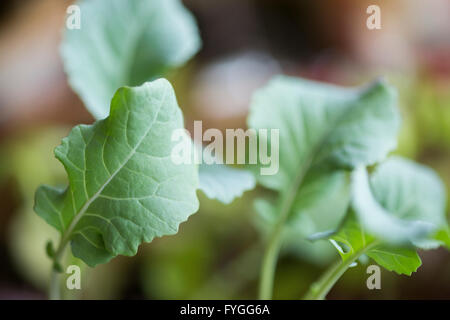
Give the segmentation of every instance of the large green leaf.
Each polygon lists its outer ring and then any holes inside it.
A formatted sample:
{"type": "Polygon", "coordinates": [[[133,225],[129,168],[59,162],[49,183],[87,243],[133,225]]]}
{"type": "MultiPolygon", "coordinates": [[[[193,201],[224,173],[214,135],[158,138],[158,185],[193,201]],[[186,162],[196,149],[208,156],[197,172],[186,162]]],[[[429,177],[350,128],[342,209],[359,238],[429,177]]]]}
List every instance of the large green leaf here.
{"type": "Polygon", "coordinates": [[[383,159],[396,145],[396,137],[400,124],[399,113],[396,107],[396,94],[393,88],[383,81],[377,81],[370,85],[359,88],[345,88],[291,77],[279,76],[274,79],[265,87],[259,90],[253,97],[248,123],[250,128],[261,129],[279,129],[279,149],[280,169],[276,175],[259,175],[258,179],[260,183],[269,188],[277,190],[285,189],[302,171],[305,175],[310,168],[326,162],[340,168],[352,168],[356,166],[372,164],[383,159]]]}
{"type": "Polygon", "coordinates": [[[420,247],[434,247],[440,245],[432,239],[432,235],[439,230],[447,226],[445,215],[446,192],[443,184],[438,176],[431,169],[399,157],[393,157],[380,165],[369,179],[366,171],[363,167],[356,170],[353,176],[353,205],[361,223],[366,230],[380,239],[395,244],[408,244],[412,243],[420,247]]]}
{"type": "MultiPolygon", "coordinates": [[[[274,175],[257,175],[257,180],[266,187],[280,192],[280,204],[286,199],[292,199],[289,211],[290,223],[300,225],[305,232],[301,236],[337,228],[345,215],[350,200],[349,183],[345,170],[360,165],[372,164],[384,158],[396,145],[396,137],[400,122],[399,112],[396,107],[396,92],[382,80],[360,88],[345,88],[291,77],[279,76],[274,79],[265,87],[256,92],[253,98],[248,123],[249,127],[257,129],[279,129],[279,171],[274,175]]],[[[269,139],[268,144],[276,143],[269,139]]],[[[260,140],[265,138],[259,135],[260,140]]]]}
{"type": "Polygon", "coordinates": [[[323,168],[323,171],[314,170],[306,176],[303,185],[299,190],[292,206],[292,211],[288,221],[291,228],[295,229],[298,236],[304,237],[308,237],[314,234],[326,232],[334,230],[340,225],[347,211],[350,201],[350,183],[349,174],[343,170],[336,170],[332,171],[323,168]]]}
{"type": "Polygon", "coordinates": [[[161,75],[170,68],[183,64],[197,52],[200,46],[200,40],[196,24],[193,17],[183,6],[179,0],[86,0],[77,2],[81,11],[81,29],[66,30],[61,49],[65,69],[68,75],[71,86],[80,96],[91,113],[98,119],[102,119],[108,115],[110,98],[118,88],[127,85],[136,86],[161,75]]]}
{"type": "Polygon", "coordinates": [[[142,242],[150,242],[155,237],[177,233],[178,225],[199,209],[196,191],[198,184],[198,173],[195,165],[176,165],[171,160],[171,153],[174,143],[171,139],[172,131],[183,126],[182,113],[178,107],[173,89],[167,80],[161,79],[134,88],[126,87],[118,89],[112,100],[110,116],[91,125],[77,125],[55,150],[55,155],[63,164],[69,177],[69,186],[64,190],[43,186],[36,191],[35,211],[51,225],[61,232],[63,240],[70,238],[74,255],[78,257],[91,266],[105,262],[118,254],[133,256],[142,242]]]}

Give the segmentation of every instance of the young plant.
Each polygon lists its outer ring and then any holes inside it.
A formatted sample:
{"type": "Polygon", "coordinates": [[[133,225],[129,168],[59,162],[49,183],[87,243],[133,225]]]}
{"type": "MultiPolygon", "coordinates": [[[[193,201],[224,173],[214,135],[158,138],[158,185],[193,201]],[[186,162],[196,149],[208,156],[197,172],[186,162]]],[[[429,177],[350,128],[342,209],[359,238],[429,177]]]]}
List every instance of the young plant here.
{"type": "Polygon", "coordinates": [[[349,189],[348,172],[354,168],[375,163],[383,159],[396,146],[396,137],[399,127],[399,113],[396,107],[396,93],[383,79],[361,88],[350,89],[289,77],[277,77],[254,95],[248,120],[249,127],[257,129],[262,128],[279,129],[280,164],[278,173],[271,176],[257,176],[258,182],[265,187],[273,190],[278,194],[276,202],[258,206],[261,214],[272,217],[270,229],[262,265],[259,297],[263,299],[271,299],[275,269],[286,226],[305,223],[308,219],[314,233],[335,229],[344,218],[349,200],[349,189]]]}
{"type": "Polygon", "coordinates": [[[90,266],[106,262],[119,254],[131,256],[136,254],[138,246],[143,242],[150,242],[155,237],[176,233],[179,225],[198,209],[198,201],[196,195],[198,180],[197,168],[193,165],[175,165],[170,159],[172,148],[174,143],[171,139],[172,131],[183,126],[183,119],[172,88],[168,81],[162,79],[134,88],[125,87],[118,90],[112,99],[110,116],[91,125],[81,125],[74,127],[70,133],[55,150],[55,155],[65,167],[69,180],[69,186],[63,190],[42,185],[36,192],[35,212],[61,233],[61,239],[55,250],[50,246],[48,251],[54,262],[51,291],[51,298],[58,298],[58,273],[61,269],[61,258],[70,241],[73,254],[90,266]]]}
{"type": "Polygon", "coordinates": [[[399,158],[394,158],[382,164],[372,177],[370,190],[365,167],[382,161],[396,145],[396,138],[400,123],[395,90],[381,79],[363,88],[349,89],[288,77],[278,77],[256,93],[253,100],[248,123],[253,128],[280,128],[280,171],[275,176],[258,176],[259,183],[277,193],[276,201],[258,200],[255,204],[256,209],[265,220],[269,234],[262,266],[260,282],[260,298],[267,299],[271,297],[276,264],[283,237],[290,228],[296,230],[299,237],[314,239],[329,238],[338,248],[343,260],[327,272],[320,281],[313,285],[306,297],[311,299],[324,298],[332,286],[351,264],[364,253],[386,268],[404,274],[411,274],[420,264],[420,260],[413,248],[428,248],[435,247],[448,240],[448,230],[445,218],[445,193],[442,183],[431,170],[399,158]],[[344,251],[338,243],[346,247],[344,251]]]}
{"type": "MultiPolygon", "coordinates": [[[[62,258],[70,242],[73,255],[92,267],[108,261],[118,255],[134,256],[141,242],[150,242],[153,238],[177,233],[178,225],[199,209],[196,191],[199,187],[211,198],[227,203],[254,186],[254,177],[247,172],[218,165],[200,167],[200,183],[196,164],[174,164],[170,158],[175,142],[171,140],[174,130],[184,127],[182,113],[178,106],[172,86],[165,78],[140,84],[159,76],[170,68],[181,65],[197,52],[201,44],[194,18],[177,0],[131,1],[123,0],[78,1],[81,9],[81,29],[67,30],[61,48],[65,69],[72,87],[81,97],[89,111],[99,120],[92,125],[77,125],[55,150],[55,155],[63,165],[68,175],[69,185],[64,189],[42,186],[36,191],[35,212],[60,232],[61,238],[56,248],[49,242],[47,252],[53,262],[50,290],[50,298],[61,298],[59,274],[62,270],[62,258]],[[124,87],[127,85],[141,85],[137,87],[124,87]]],[[[188,148],[193,145],[187,140],[188,148]]]]}
{"type": "MultiPolygon", "coordinates": [[[[80,6],[81,18],[81,29],[66,30],[61,48],[61,53],[69,83],[74,91],[78,94],[94,117],[99,120],[105,118],[109,113],[109,102],[115,91],[121,86],[135,86],[162,76],[174,68],[182,65],[192,57],[201,48],[201,40],[194,17],[182,4],[180,0],[89,0],[83,0],[76,3],[80,6]]],[[[199,187],[210,199],[216,199],[226,204],[246,191],[254,188],[256,179],[248,172],[221,165],[209,165],[203,164],[199,166],[200,183],[199,187]]]]}
{"type": "Polygon", "coordinates": [[[348,267],[364,254],[370,257],[378,264],[390,271],[394,271],[399,274],[411,275],[422,264],[416,249],[432,249],[443,245],[450,246],[449,231],[445,215],[446,194],[444,186],[439,177],[431,169],[399,157],[391,157],[379,165],[369,178],[366,168],[357,168],[352,175],[352,202],[348,217],[342,228],[328,238],[334,243],[340,254],[342,260],[330,268],[317,283],[313,284],[305,297],[309,299],[323,299],[335,283],[348,267]]]}
{"type": "MultiPolygon", "coordinates": [[[[183,128],[183,118],[170,83],[163,79],[147,82],[163,75],[170,69],[181,65],[199,50],[200,40],[194,19],[178,0],[94,0],[78,2],[81,8],[81,29],[66,30],[61,51],[65,68],[71,85],[97,120],[93,125],[77,125],[54,152],[68,174],[69,185],[64,190],[43,186],[36,193],[35,211],[60,232],[61,238],[56,248],[50,242],[46,251],[53,261],[50,297],[59,298],[59,273],[62,269],[62,257],[70,242],[73,254],[90,266],[106,262],[118,255],[133,256],[142,242],[150,242],[155,237],[177,233],[178,225],[199,209],[196,189],[201,189],[208,197],[227,203],[255,186],[255,180],[248,172],[217,164],[211,165],[175,164],[169,160],[174,143],[171,138],[175,129],[183,128]]],[[[258,199],[254,205],[263,218],[269,235],[262,264],[259,297],[265,299],[271,298],[276,263],[286,232],[294,230],[298,238],[329,239],[338,248],[343,261],[332,267],[309,291],[306,298],[323,298],[347,268],[363,255],[367,255],[386,268],[402,274],[411,274],[420,264],[416,248],[431,248],[450,243],[450,237],[444,214],[445,197],[440,179],[428,169],[403,159],[393,158],[383,162],[390,151],[395,148],[400,122],[395,90],[381,79],[365,87],[349,89],[290,77],[277,77],[254,95],[248,121],[249,127],[256,129],[279,129],[279,172],[274,175],[257,175],[256,179],[263,186],[274,191],[276,200],[258,199]],[[366,167],[381,163],[369,179],[366,167]]]]}

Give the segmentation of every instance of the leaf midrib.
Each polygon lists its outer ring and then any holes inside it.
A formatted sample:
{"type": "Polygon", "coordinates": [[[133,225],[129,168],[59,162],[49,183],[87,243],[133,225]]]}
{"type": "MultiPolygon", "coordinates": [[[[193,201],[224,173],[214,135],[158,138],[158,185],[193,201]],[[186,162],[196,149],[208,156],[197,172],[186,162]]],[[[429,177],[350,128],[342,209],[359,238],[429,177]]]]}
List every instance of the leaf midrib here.
{"type": "MultiPolygon", "coordinates": [[[[307,163],[304,167],[300,161],[297,166],[298,170],[292,183],[293,187],[289,188],[293,194],[297,194],[300,190],[303,178],[307,175],[311,168],[314,167],[314,161],[321,151],[323,147],[327,142],[337,128],[345,118],[347,114],[358,108],[359,105],[351,101],[354,105],[346,109],[338,116],[333,124],[329,129],[325,131],[322,137],[318,142],[316,146],[312,148],[308,155],[303,163],[307,163]]],[[[358,93],[358,98],[364,94],[365,93],[358,93]]]]}
{"type": "MultiPolygon", "coordinates": [[[[91,204],[99,197],[104,189],[112,180],[122,169],[134,155],[141,144],[150,132],[153,127],[154,123],[156,122],[167,95],[167,88],[165,88],[162,97],[161,101],[154,118],[152,122],[146,131],[138,142],[125,159],[124,161],[110,176],[99,188],[95,194],[90,198],[89,198],[80,210],[75,215],[69,226],[64,233],[62,237],[61,245],[58,251],[63,250],[65,246],[70,239],[72,233],[78,223],[91,204]]],[[[86,181],[83,182],[86,184],[86,181]]]]}

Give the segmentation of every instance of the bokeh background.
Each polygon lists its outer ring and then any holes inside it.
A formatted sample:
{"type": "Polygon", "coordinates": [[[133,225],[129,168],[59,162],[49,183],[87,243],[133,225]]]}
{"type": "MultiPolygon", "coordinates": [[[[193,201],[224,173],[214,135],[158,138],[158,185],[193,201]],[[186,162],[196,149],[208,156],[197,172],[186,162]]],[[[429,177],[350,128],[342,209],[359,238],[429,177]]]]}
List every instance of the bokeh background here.
{"type": "MultiPolygon", "coordinates": [[[[446,0],[214,0],[184,0],[184,4],[192,11],[198,22],[204,47],[188,64],[170,75],[189,129],[193,120],[203,120],[203,127],[228,128],[244,127],[251,93],[275,74],[282,73],[345,85],[357,85],[383,74],[399,89],[403,123],[398,153],[434,167],[450,188],[450,2],[446,0]],[[366,27],[366,8],[372,4],[380,5],[382,29],[370,31],[366,27]]],[[[0,299],[45,299],[50,266],[44,250],[46,240],[57,237],[55,231],[35,215],[32,209],[35,188],[42,183],[51,184],[66,183],[64,169],[53,157],[52,150],[75,124],[94,122],[80,100],[68,86],[58,49],[65,19],[65,10],[72,2],[65,0],[11,0],[0,2],[0,299]]],[[[137,258],[118,257],[108,264],[93,269],[83,268],[82,291],[70,292],[69,297],[106,299],[255,298],[261,255],[261,241],[251,200],[263,193],[257,188],[227,206],[200,195],[201,210],[182,225],[177,235],[162,238],[141,246],[137,258]]],[[[348,270],[327,297],[331,299],[450,299],[450,253],[443,249],[420,252],[424,265],[410,277],[400,276],[382,269],[382,290],[367,290],[365,267],[360,265],[348,270]]],[[[276,273],[274,299],[300,298],[309,286],[338,255],[329,243],[312,244],[299,240],[284,248],[276,273]]]]}

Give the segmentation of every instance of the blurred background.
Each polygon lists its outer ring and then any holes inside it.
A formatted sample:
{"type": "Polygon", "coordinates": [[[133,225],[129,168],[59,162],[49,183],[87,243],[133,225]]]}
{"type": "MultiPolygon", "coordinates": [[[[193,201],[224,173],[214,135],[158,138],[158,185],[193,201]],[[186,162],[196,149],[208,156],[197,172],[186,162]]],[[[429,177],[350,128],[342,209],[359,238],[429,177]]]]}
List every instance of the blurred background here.
{"type": "MultiPolygon", "coordinates": [[[[450,2],[446,0],[315,0],[184,0],[184,4],[196,16],[204,47],[187,65],[170,74],[189,129],[194,120],[203,120],[203,127],[228,128],[244,127],[251,93],[275,74],[282,73],[344,85],[358,85],[383,74],[399,89],[403,126],[397,152],[434,168],[450,187],[450,2]],[[366,29],[366,9],[371,3],[381,6],[381,30],[366,29]]],[[[51,264],[44,251],[46,240],[57,237],[57,233],[32,211],[34,192],[39,184],[64,184],[66,179],[64,169],[53,157],[53,149],[75,124],[94,122],[80,100],[68,85],[59,54],[59,47],[67,8],[72,2],[65,0],[12,0],[0,2],[0,299],[44,299],[51,264]]],[[[178,235],[162,238],[141,246],[137,258],[119,257],[94,269],[83,268],[82,290],[71,294],[72,298],[122,299],[255,298],[261,256],[259,232],[251,200],[264,192],[256,188],[227,207],[200,194],[201,210],[181,226],[178,235]]],[[[350,268],[327,297],[331,299],[431,299],[450,298],[450,253],[443,249],[420,252],[423,266],[409,278],[382,270],[382,290],[368,290],[365,284],[367,277],[365,266],[350,268]]],[[[313,244],[296,239],[285,246],[276,274],[274,299],[300,298],[309,286],[338,255],[328,242],[313,244]]]]}

